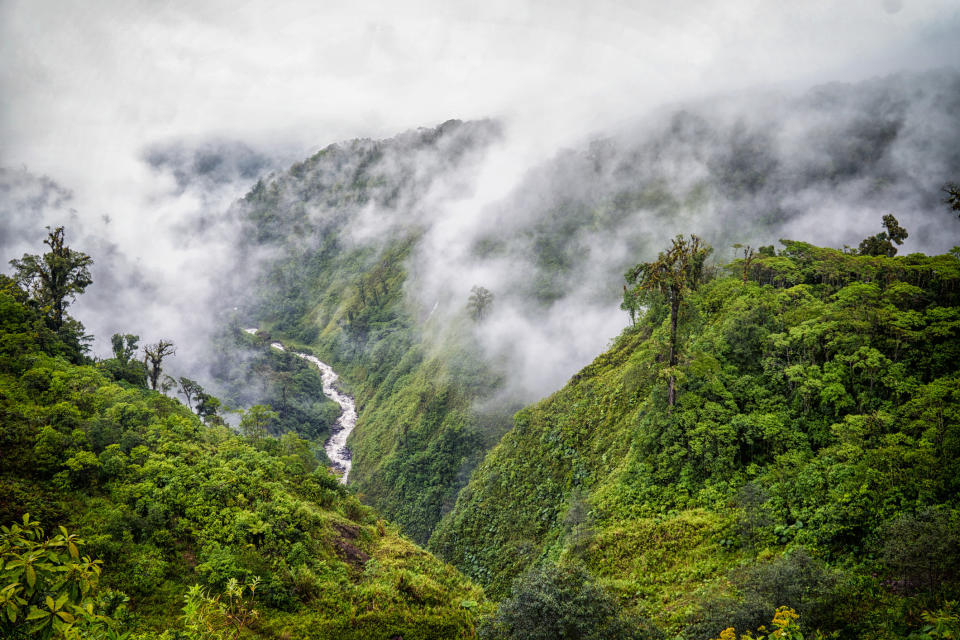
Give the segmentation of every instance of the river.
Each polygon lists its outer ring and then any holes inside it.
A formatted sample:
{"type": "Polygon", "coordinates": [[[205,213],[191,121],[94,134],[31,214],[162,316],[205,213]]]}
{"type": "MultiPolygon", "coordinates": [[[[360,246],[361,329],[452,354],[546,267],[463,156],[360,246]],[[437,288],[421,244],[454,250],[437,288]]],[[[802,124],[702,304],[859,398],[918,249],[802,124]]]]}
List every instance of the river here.
{"type": "MultiPolygon", "coordinates": [[[[356,407],[353,398],[339,391],[336,386],[339,376],[330,366],[314,356],[286,349],[282,343],[274,341],[270,346],[278,351],[287,351],[309,362],[317,368],[321,375],[323,392],[329,398],[338,404],[341,408],[341,414],[331,429],[332,434],[324,444],[325,451],[335,471],[341,473],[340,482],[346,485],[352,464],[350,451],[346,446],[346,440],[356,425],[357,417],[356,407]]],[[[253,328],[243,329],[247,334],[256,335],[259,329],[253,328]]]]}

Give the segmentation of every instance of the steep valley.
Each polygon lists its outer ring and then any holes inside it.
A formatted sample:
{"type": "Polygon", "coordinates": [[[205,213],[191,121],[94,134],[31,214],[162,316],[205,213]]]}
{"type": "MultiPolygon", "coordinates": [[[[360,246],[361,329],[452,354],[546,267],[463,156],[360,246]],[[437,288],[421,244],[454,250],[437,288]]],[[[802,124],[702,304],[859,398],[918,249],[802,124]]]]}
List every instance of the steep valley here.
{"type": "Polygon", "coordinates": [[[218,269],[210,345],[188,377],[161,376],[160,343],[138,346],[139,336],[116,333],[111,357],[90,357],[88,335],[30,266],[73,264],[76,296],[88,285],[82,246],[55,253],[57,229],[0,282],[0,635],[12,638],[55,637],[190,640],[257,638],[712,640],[779,638],[934,639],[960,632],[960,261],[954,180],[960,177],[960,132],[953,124],[960,104],[960,72],[942,70],[815,87],[789,96],[752,93],[671,107],[513,172],[510,124],[453,120],[380,140],[358,139],[332,144],[283,171],[264,173],[218,220],[238,233],[218,269]]]}

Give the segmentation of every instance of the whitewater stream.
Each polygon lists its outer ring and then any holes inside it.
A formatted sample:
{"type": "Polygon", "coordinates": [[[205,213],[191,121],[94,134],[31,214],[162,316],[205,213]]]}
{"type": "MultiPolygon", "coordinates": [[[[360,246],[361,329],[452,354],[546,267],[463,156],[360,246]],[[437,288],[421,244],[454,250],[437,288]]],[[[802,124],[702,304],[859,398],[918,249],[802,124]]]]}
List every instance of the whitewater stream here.
{"type": "MultiPolygon", "coordinates": [[[[341,483],[346,484],[352,464],[351,459],[351,453],[346,446],[346,440],[356,425],[357,415],[354,399],[336,389],[336,383],[339,378],[338,374],[328,365],[312,355],[291,351],[290,352],[314,365],[321,373],[323,391],[326,396],[338,404],[341,408],[341,414],[331,429],[332,436],[325,442],[324,447],[326,454],[331,461],[334,469],[342,474],[340,479],[341,483]]],[[[280,351],[289,351],[279,342],[271,342],[271,347],[280,351]]],[[[253,328],[243,329],[247,334],[256,335],[259,329],[253,328]]]]}

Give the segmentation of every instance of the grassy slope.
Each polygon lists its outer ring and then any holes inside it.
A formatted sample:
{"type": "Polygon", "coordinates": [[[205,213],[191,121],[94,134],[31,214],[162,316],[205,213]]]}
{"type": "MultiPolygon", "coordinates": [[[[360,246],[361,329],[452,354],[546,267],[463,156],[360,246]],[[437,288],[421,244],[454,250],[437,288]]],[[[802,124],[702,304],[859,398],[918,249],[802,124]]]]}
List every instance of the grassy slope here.
{"type": "MultiPolygon", "coordinates": [[[[511,580],[525,568],[545,558],[582,561],[632,606],[668,629],[717,634],[723,626],[706,630],[719,601],[728,619],[744,613],[743,605],[723,598],[745,597],[750,589],[736,575],[775,566],[782,551],[800,548],[827,563],[833,606],[807,604],[808,617],[824,627],[877,638],[892,632],[883,619],[904,621],[910,600],[893,586],[905,569],[890,564],[891,525],[931,507],[956,513],[960,449],[960,306],[960,262],[954,257],[856,258],[794,242],[780,256],[755,261],[746,274],[713,280],[691,299],[683,322],[678,404],[671,412],[666,406],[665,345],[668,334],[663,310],[656,308],[560,391],[515,415],[515,426],[487,456],[431,539],[431,548],[480,581],[497,599],[509,592],[511,580]]],[[[946,515],[940,535],[957,542],[956,518],[946,515]]],[[[942,589],[956,597],[956,585],[946,581],[942,589]]]]}

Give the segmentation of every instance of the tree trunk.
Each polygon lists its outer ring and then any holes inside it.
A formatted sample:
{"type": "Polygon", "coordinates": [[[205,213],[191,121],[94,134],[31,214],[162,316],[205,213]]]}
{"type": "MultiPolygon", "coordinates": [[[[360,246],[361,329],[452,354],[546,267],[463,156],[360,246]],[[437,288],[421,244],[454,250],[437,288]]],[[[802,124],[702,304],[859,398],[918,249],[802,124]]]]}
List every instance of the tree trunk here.
{"type": "Polygon", "coordinates": [[[56,300],[54,304],[54,320],[55,330],[58,331],[62,328],[63,322],[63,303],[62,298],[56,300]]]}
{"type": "Polygon", "coordinates": [[[158,373],[155,367],[151,367],[148,355],[145,355],[143,361],[148,373],[148,378],[152,389],[155,390],[157,389],[157,383],[158,373]]]}
{"type": "Polygon", "coordinates": [[[677,353],[677,335],[678,319],[680,300],[679,296],[674,296],[671,305],[671,320],[670,343],[669,365],[671,369],[669,380],[668,393],[668,406],[673,407],[675,403],[675,377],[672,368],[676,365],[678,360],[677,353]]]}

